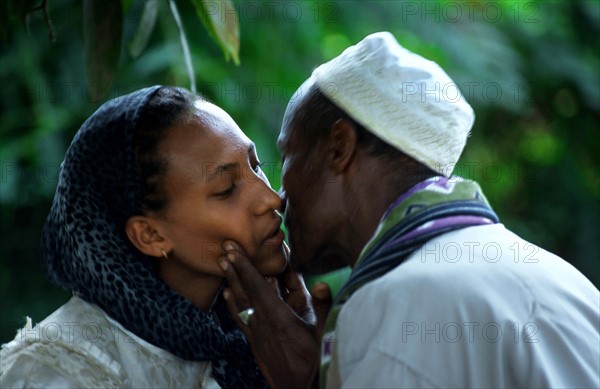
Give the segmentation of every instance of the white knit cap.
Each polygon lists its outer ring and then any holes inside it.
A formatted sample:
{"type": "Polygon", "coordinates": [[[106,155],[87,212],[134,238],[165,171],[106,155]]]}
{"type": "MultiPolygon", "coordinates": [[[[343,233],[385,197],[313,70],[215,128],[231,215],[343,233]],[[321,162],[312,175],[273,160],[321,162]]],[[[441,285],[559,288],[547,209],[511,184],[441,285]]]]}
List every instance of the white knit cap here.
{"type": "Polygon", "coordinates": [[[389,32],[379,32],[368,36],[357,44],[348,48],[337,57],[315,69],[311,77],[321,92],[360,124],[381,139],[435,171],[446,176],[450,175],[461,154],[474,121],[474,113],[457,86],[437,64],[403,48],[389,32]]]}

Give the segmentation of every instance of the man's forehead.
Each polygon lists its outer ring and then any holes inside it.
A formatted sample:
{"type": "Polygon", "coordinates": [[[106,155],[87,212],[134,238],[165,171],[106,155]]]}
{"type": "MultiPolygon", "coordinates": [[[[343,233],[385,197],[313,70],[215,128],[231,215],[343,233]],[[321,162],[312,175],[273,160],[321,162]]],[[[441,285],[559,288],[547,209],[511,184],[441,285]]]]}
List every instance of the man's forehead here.
{"type": "Polygon", "coordinates": [[[276,144],[277,148],[280,152],[283,151],[283,150],[285,146],[285,139],[284,139],[282,134],[283,132],[283,130],[281,130],[277,139],[276,144]]]}
{"type": "Polygon", "coordinates": [[[298,112],[299,105],[297,101],[293,99],[288,105],[285,112],[280,130],[277,141],[277,146],[279,150],[283,150],[286,146],[290,140],[293,127],[295,120],[296,115],[298,112]]]}
{"type": "Polygon", "coordinates": [[[288,110],[286,110],[278,136],[276,143],[277,144],[277,148],[281,151],[284,149],[289,137],[289,131],[290,121],[288,113],[288,110]]]}
{"type": "Polygon", "coordinates": [[[286,113],[290,109],[298,105],[298,103],[304,100],[304,99],[310,92],[316,84],[315,79],[311,76],[300,85],[300,86],[294,93],[290,99],[286,113]]]}
{"type": "Polygon", "coordinates": [[[303,104],[315,84],[315,79],[311,76],[306,80],[303,83],[294,93],[290,99],[285,111],[279,135],[277,141],[277,147],[282,152],[289,147],[293,139],[294,127],[298,113],[300,115],[303,104]]]}

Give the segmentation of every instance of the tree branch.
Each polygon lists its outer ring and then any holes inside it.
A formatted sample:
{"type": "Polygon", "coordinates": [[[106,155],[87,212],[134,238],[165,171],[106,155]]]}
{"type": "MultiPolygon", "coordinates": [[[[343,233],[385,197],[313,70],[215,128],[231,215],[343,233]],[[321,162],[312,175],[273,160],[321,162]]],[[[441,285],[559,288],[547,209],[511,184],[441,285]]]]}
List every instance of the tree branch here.
{"type": "Polygon", "coordinates": [[[55,42],[56,40],[56,34],[49,16],[48,8],[48,4],[47,0],[41,0],[41,3],[38,5],[33,7],[30,11],[33,12],[39,10],[41,10],[43,14],[45,21],[49,31],[49,38],[51,42],[55,42]]]}
{"type": "Polygon", "coordinates": [[[188,74],[190,79],[191,85],[190,89],[192,93],[196,94],[196,86],[195,75],[192,63],[191,55],[181,19],[174,0],[169,0],[170,9],[178,28],[185,62],[188,74]]]}

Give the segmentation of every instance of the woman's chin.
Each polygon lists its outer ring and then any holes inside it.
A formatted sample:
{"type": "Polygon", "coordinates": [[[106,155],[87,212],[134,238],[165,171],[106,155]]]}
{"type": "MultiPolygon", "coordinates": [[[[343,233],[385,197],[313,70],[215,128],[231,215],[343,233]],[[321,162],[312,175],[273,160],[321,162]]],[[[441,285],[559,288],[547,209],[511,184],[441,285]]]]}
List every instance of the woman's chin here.
{"type": "Polygon", "coordinates": [[[256,262],[255,265],[257,269],[263,276],[268,277],[272,277],[277,276],[283,272],[287,268],[288,264],[286,252],[284,250],[282,246],[281,248],[275,252],[271,252],[268,257],[263,257],[256,262]]]}

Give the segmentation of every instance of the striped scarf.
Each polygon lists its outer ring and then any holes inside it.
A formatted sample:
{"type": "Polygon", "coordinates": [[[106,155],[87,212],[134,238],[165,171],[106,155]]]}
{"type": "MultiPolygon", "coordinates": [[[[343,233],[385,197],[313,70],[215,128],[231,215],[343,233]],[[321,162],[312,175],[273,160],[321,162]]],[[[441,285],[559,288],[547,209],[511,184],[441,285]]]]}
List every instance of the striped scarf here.
{"type": "Polygon", "coordinates": [[[402,263],[414,252],[431,239],[450,231],[471,226],[498,223],[498,218],[487,202],[478,184],[458,177],[433,177],[416,185],[393,202],[384,215],[373,237],[362,251],[349,278],[336,297],[325,323],[321,354],[320,387],[326,388],[327,373],[337,338],[336,330],[338,316],[344,304],[354,292],[366,284],[382,276],[402,263]]]}

